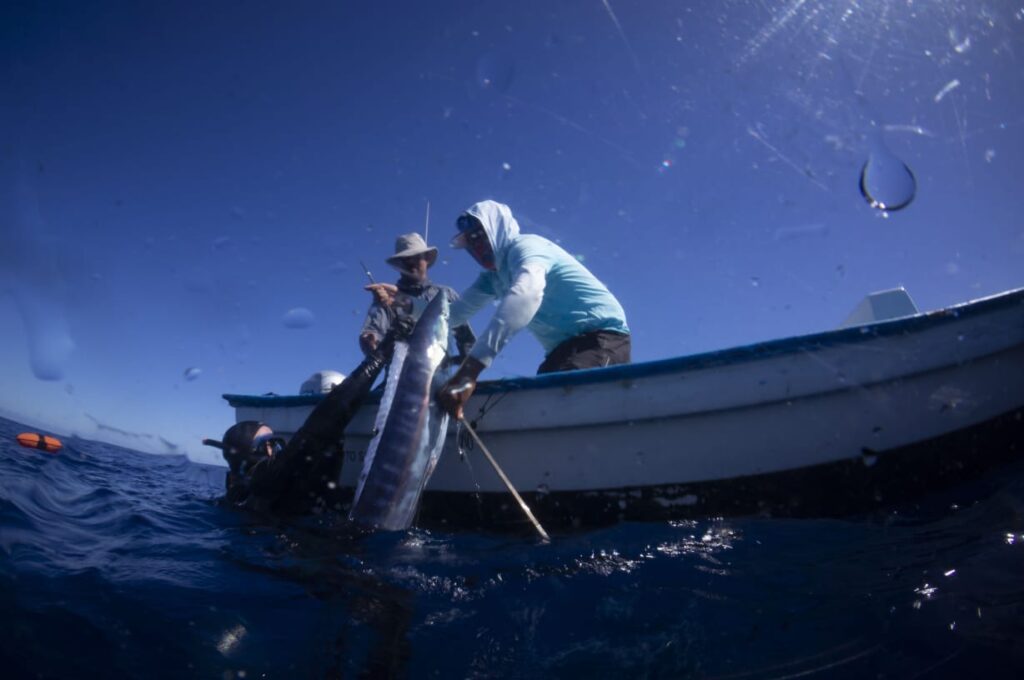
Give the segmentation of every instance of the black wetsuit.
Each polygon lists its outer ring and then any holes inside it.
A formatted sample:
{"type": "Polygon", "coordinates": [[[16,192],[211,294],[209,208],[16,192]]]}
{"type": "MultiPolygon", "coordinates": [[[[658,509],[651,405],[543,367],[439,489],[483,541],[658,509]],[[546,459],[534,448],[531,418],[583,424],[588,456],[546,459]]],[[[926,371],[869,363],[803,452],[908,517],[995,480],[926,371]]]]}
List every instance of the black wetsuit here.
{"type": "Polygon", "coordinates": [[[229,472],[226,482],[227,490],[224,500],[230,504],[258,511],[285,514],[297,514],[340,508],[342,498],[340,493],[339,480],[343,459],[342,440],[345,429],[367,395],[380,372],[390,359],[393,342],[390,333],[378,351],[370,355],[340,384],[335,386],[307,418],[305,422],[283,448],[272,456],[262,458],[253,465],[229,472]]]}

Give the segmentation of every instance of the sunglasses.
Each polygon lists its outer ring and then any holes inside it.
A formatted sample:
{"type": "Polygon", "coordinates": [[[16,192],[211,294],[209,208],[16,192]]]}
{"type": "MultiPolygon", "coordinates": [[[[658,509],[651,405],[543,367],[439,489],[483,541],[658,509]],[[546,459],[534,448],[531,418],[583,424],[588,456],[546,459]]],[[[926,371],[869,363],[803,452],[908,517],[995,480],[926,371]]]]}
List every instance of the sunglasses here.
{"type": "Polygon", "coordinates": [[[470,215],[463,214],[457,219],[456,226],[460,232],[451,240],[451,246],[457,248],[474,247],[485,243],[489,243],[485,229],[478,219],[470,215]]]}

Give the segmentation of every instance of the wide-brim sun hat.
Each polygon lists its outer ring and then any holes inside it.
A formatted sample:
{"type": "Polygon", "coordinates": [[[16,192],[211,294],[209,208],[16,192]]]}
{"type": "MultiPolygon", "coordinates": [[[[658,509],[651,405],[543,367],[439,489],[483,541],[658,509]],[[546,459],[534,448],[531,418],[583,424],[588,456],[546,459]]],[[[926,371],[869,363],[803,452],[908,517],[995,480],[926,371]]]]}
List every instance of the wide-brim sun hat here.
{"type": "Polygon", "coordinates": [[[417,233],[402,234],[396,239],[395,248],[395,254],[387,258],[386,262],[397,269],[401,269],[401,260],[405,258],[412,257],[417,255],[426,254],[428,258],[428,267],[434,264],[438,256],[438,249],[427,245],[423,238],[417,233]]]}

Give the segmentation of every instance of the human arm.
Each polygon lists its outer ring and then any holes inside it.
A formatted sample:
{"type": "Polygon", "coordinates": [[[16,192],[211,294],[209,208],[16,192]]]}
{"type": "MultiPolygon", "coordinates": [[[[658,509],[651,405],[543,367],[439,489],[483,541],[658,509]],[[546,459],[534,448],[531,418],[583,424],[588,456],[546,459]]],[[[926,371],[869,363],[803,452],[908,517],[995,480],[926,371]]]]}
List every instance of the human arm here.
{"type": "Polygon", "coordinates": [[[397,288],[391,284],[374,284],[364,288],[371,292],[375,299],[369,309],[359,336],[359,345],[364,354],[368,356],[374,352],[390,328],[394,315],[391,305],[394,301],[394,295],[390,295],[392,289],[397,295],[397,288]]]}
{"type": "Polygon", "coordinates": [[[470,356],[486,367],[505,346],[514,334],[529,324],[540,307],[544,297],[547,269],[541,261],[532,258],[524,261],[515,273],[509,290],[502,298],[492,319],[474,345],[470,356]]]}
{"type": "Polygon", "coordinates": [[[465,323],[453,328],[453,333],[459,357],[466,357],[469,353],[474,345],[476,340],[475,334],[469,324],[465,323]]]}
{"type": "Polygon", "coordinates": [[[528,324],[540,307],[546,280],[546,271],[541,263],[526,261],[519,269],[507,294],[503,297],[493,318],[482,335],[474,345],[472,350],[455,374],[439,391],[437,397],[442,407],[455,418],[462,418],[464,406],[476,389],[478,377],[513,335],[528,324]]]}
{"type": "Polygon", "coordinates": [[[474,283],[459,296],[453,292],[450,298],[450,305],[449,323],[453,328],[464,324],[474,315],[496,297],[492,274],[485,272],[480,274],[474,283]]]}
{"type": "Polygon", "coordinates": [[[385,307],[390,307],[393,303],[399,291],[395,284],[383,283],[374,283],[364,286],[364,290],[371,292],[375,299],[375,303],[385,307]]]}
{"type": "MultiPolygon", "coordinates": [[[[468,355],[476,340],[476,336],[467,320],[463,322],[451,325],[453,335],[456,349],[458,353],[454,359],[461,363],[468,355]]],[[[454,305],[460,301],[460,295],[449,287],[442,287],[447,295],[450,305],[454,305]]],[[[491,298],[488,295],[484,300],[491,298]]]]}

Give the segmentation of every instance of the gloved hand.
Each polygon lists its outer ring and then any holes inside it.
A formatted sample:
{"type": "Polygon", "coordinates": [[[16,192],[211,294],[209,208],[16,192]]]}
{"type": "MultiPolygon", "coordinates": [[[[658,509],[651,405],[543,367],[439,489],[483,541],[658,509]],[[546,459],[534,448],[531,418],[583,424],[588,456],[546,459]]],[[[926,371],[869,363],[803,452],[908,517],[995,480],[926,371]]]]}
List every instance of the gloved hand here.
{"type": "Polygon", "coordinates": [[[394,347],[394,343],[396,339],[396,331],[393,326],[380,341],[375,348],[372,355],[367,356],[375,356],[383,362],[390,362],[394,347]]]}
{"type": "Polygon", "coordinates": [[[359,344],[361,349],[365,355],[369,355],[375,351],[379,344],[379,339],[375,333],[374,333],[368,331],[363,333],[359,337],[359,344]]]}
{"type": "Polygon", "coordinates": [[[443,409],[457,419],[463,419],[463,407],[472,395],[477,387],[477,378],[484,368],[484,364],[474,358],[468,357],[455,374],[441,387],[436,396],[437,400],[443,409]]]}
{"type": "Polygon", "coordinates": [[[374,283],[365,286],[364,290],[370,291],[373,295],[376,302],[385,307],[390,307],[398,294],[398,290],[397,285],[385,283],[374,283]]]}
{"type": "Polygon", "coordinates": [[[395,331],[395,340],[407,340],[411,335],[415,325],[415,321],[409,314],[397,314],[393,323],[393,327],[395,331]]]}

